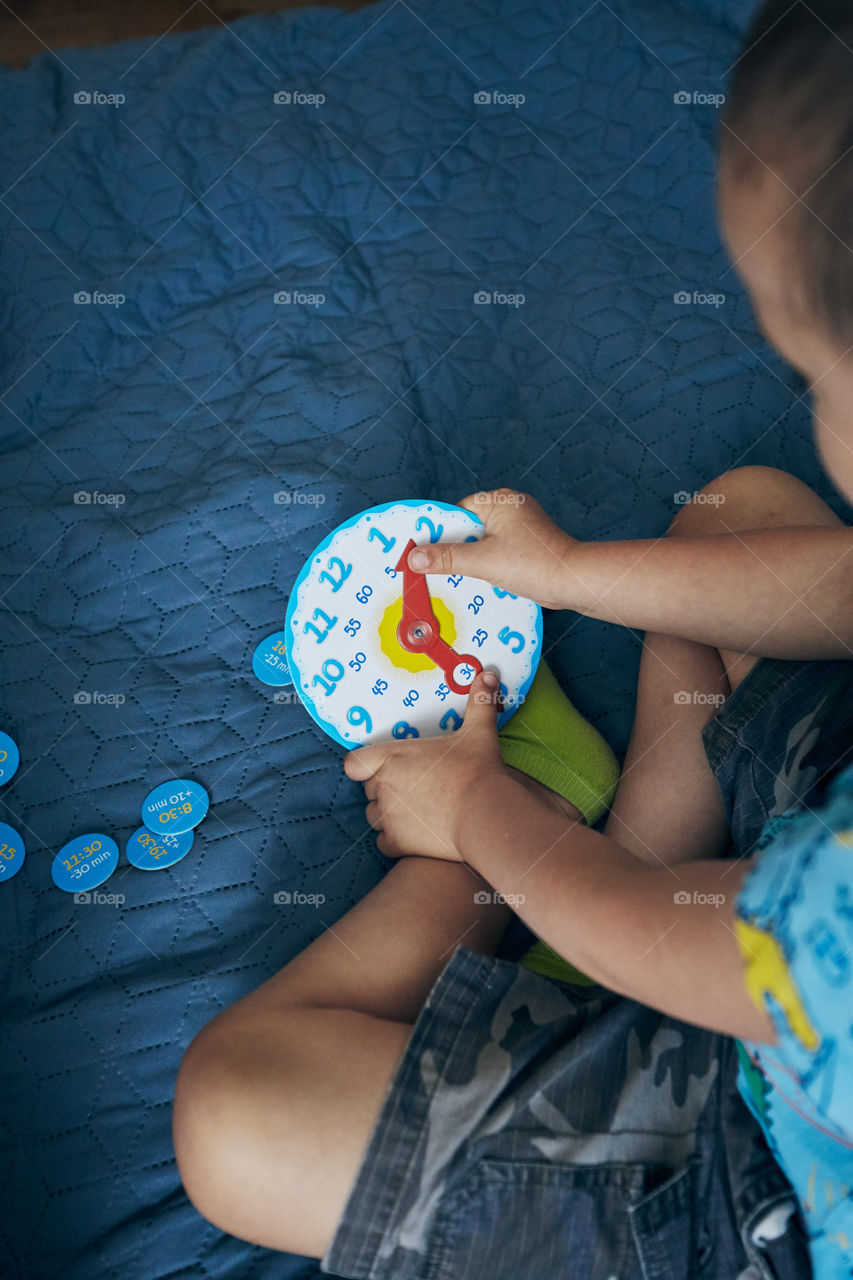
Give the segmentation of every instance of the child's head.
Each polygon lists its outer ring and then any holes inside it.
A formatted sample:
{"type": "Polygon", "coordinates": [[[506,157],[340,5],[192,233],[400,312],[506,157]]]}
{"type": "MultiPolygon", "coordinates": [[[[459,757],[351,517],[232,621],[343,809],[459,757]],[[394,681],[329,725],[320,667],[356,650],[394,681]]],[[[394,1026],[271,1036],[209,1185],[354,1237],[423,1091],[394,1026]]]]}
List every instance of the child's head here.
{"type": "Polygon", "coordinates": [[[720,139],[719,204],[722,230],[734,261],[752,297],[758,319],[771,343],[807,380],[813,389],[816,439],[825,464],[838,487],[853,501],[853,0],[766,0],[754,21],[732,77],[720,139]]]}

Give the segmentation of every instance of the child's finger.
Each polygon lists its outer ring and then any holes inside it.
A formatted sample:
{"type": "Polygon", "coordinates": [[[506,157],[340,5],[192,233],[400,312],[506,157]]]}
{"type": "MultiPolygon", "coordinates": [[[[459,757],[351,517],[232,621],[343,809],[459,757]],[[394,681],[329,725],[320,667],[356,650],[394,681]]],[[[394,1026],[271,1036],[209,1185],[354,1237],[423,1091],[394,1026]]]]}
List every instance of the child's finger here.
{"type": "Polygon", "coordinates": [[[384,831],[379,831],[376,841],[378,850],[386,857],[396,857],[400,856],[402,851],[394,840],[384,831]]]}
{"type": "Polygon", "coordinates": [[[522,505],[529,496],[518,491],[506,487],[489,491],[479,491],[460,500],[458,505],[478,516],[488,526],[490,516],[494,515],[496,511],[508,505],[522,505]]]}
{"type": "Polygon", "coordinates": [[[501,542],[486,533],[481,540],[461,543],[445,542],[417,546],[410,551],[408,559],[409,568],[425,573],[458,574],[479,578],[499,585],[499,580],[506,572],[506,550],[501,551],[501,542]]]}
{"type": "Polygon", "coordinates": [[[483,491],[462,499],[459,505],[481,519],[485,527],[483,537],[475,541],[431,543],[414,548],[409,555],[409,567],[422,572],[439,573],[454,573],[478,577],[498,585],[501,575],[506,573],[507,549],[495,535],[516,517],[519,503],[526,500],[527,496],[508,489],[492,491],[483,491]]]}
{"type": "Polygon", "coordinates": [[[484,669],[475,678],[470,687],[464,719],[465,728],[469,730],[481,726],[491,726],[495,731],[497,716],[503,705],[499,687],[500,682],[499,675],[492,670],[484,669]]]}
{"type": "Polygon", "coordinates": [[[359,748],[348,753],[344,759],[344,770],[348,777],[357,781],[364,781],[372,777],[378,770],[384,761],[386,752],[381,744],[359,748]]]}
{"type": "Polygon", "coordinates": [[[408,557],[408,564],[411,569],[427,573],[454,573],[481,577],[485,576],[481,564],[477,569],[478,561],[471,555],[471,549],[478,544],[450,543],[441,543],[413,548],[408,557]]]}

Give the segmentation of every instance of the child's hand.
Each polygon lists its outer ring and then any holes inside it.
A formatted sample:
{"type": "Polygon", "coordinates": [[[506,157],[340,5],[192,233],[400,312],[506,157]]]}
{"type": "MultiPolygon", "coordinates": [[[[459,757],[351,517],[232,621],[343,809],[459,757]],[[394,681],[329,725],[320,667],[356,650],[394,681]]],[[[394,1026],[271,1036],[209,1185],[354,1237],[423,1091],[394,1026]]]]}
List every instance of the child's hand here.
{"type": "Polygon", "coordinates": [[[392,857],[414,854],[449,860],[465,860],[456,842],[460,816],[471,788],[488,771],[505,771],[497,735],[498,681],[491,688],[487,680],[495,674],[487,670],[479,673],[472,683],[462,727],[447,737],[416,739],[366,746],[350,752],[344,759],[345,772],[351,779],[363,781],[369,802],[365,814],[370,825],[379,832],[376,845],[383,854],[392,857]]]}
{"type": "Polygon", "coordinates": [[[480,578],[506,591],[532,599],[547,608],[568,608],[567,564],[578,542],[555,524],[531,496],[505,488],[476,494],[463,498],[458,505],[478,516],[486,527],[480,541],[467,543],[443,543],[421,546],[410,553],[409,564],[412,569],[427,573],[456,573],[480,578]]]}

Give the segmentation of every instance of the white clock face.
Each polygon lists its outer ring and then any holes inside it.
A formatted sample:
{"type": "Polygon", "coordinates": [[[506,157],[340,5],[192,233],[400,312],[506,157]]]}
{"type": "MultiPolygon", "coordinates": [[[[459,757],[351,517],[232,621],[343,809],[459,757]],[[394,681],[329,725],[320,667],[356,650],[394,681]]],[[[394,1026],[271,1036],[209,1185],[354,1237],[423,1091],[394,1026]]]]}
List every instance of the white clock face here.
{"type": "Polygon", "coordinates": [[[465,509],[436,501],[401,500],[371,508],[343,523],[318,546],[299,574],[289,600],[285,624],[286,658],[296,689],[311,715],[336,741],[348,747],[411,737],[448,735],[461,726],[475,669],[466,657],[499,671],[505,707],[497,723],[502,726],[516,710],[536,673],[542,642],[541,610],[535,602],[504,592],[479,579],[445,574],[416,575],[427,584],[433,618],[439,626],[443,666],[425,652],[404,647],[397,629],[403,624],[404,573],[396,568],[410,539],[416,543],[479,540],[485,526],[465,509]]]}

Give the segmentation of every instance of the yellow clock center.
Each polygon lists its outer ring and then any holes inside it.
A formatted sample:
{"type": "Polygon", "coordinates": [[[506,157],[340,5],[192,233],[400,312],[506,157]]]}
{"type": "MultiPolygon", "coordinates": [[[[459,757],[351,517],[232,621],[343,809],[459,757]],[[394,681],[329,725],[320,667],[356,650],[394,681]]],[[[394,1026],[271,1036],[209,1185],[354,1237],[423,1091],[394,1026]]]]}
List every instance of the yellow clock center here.
{"type": "MultiPolygon", "coordinates": [[[[414,673],[422,671],[435,670],[435,664],[424,654],[410,652],[401,645],[397,637],[397,629],[402,619],[403,600],[401,596],[390,603],[384,612],[378,628],[380,647],[385,656],[396,666],[414,673]]],[[[440,598],[432,595],[432,605],[435,615],[438,620],[442,639],[452,647],[456,639],[456,631],[452,613],[440,598]]]]}

